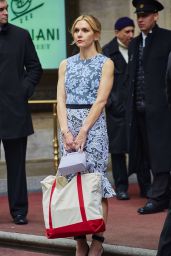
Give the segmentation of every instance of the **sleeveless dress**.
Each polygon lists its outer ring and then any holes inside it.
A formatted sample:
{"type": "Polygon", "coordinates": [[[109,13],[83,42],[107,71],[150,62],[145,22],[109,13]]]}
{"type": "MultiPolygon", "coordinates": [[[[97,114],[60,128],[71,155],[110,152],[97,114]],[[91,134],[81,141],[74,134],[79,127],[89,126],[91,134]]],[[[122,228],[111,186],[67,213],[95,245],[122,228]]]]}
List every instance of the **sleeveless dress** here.
{"type": "MultiPolygon", "coordinates": [[[[97,93],[102,72],[102,68],[104,63],[107,59],[104,55],[98,54],[90,59],[82,60],[80,58],[80,54],[67,58],[67,64],[65,78],[66,104],[73,104],[77,105],[82,104],[93,104],[97,96],[97,93]]],[[[105,115],[103,111],[98,119],[89,131],[88,134],[87,139],[84,150],[86,151],[87,161],[87,172],[98,172],[102,174],[102,185],[103,197],[108,198],[116,195],[106,175],[106,171],[108,162],[108,140],[106,124],[105,115]]],[[[67,114],[68,128],[72,133],[74,137],[77,135],[82,125],[90,110],[86,108],[82,109],[73,109],[67,108],[67,114]]],[[[60,135],[60,147],[61,153],[63,156],[64,151],[61,133],[60,135]]],[[[74,175],[67,175],[68,180],[72,179],[74,175]]]]}

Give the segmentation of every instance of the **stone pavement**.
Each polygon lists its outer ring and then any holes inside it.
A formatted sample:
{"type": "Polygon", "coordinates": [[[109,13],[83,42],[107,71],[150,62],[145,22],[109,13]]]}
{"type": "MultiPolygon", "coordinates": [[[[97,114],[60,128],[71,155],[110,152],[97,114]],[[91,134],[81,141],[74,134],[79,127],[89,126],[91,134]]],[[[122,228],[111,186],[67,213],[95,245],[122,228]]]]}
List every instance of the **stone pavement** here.
{"type": "Polygon", "coordinates": [[[42,252],[30,251],[27,249],[22,249],[21,251],[21,249],[5,247],[0,247],[0,255],[5,256],[48,256],[46,255],[55,256],[70,256],[70,254],[66,254],[66,252],[57,252],[50,254],[48,253],[50,252],[42,252]]]}

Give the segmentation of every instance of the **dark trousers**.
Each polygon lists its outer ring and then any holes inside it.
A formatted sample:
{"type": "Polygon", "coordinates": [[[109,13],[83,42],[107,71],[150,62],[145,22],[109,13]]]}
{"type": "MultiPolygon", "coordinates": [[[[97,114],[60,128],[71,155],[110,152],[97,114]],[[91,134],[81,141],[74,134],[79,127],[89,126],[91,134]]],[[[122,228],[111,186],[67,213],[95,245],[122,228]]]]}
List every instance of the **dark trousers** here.
{"type": "MultiPolygon", "coordinates": [[[[115,188],[116,192],[121,192],[119,191],[126,192],[128,191],[128,178],[126,160],[126,154],[122,153],[118,154],[111,154],[112,168],[112,172],[115,185],[115,188]]],[[[149,169],[149,167],[145,161],[143,163],[143,160],[140,164],[139,172],[137,174],[137,178],[140,189],[141,195],[146,195],[147,191],[149,191],[151,184],[151,175],[149,169]]]]}
{"type": "Polygon", "coordinates": [[[26,155],[27,137],[23,137],[25,138],[11,139],[2,139],[3,147],[4,145],[5,156],[7,168],[7,178],[8,196],[10,212],[12,216],[13,217],[14,217],[19,214],[26,216],[28,211],[28,200],[27,191],[26,176],[25,165],[26,155]]]}
{"type": "Polygon", "coordinates": [[[143,196],[149,196],[151,192],[151,175],[149,167],[146,164],[146,162],[143,162],[143,161],[139,163],[140,167],[137,173],[137,178],[140,190],[140,195],[143,196]]]}
{"type": "Polygon", "coordinates": [[[157,174],[153,173],[153,182],[151,188],[151,194],[150,199],[153,201],[158,202],[169,203],[170,197],[170,188],[171,180],[170,173],[159,173],[157,174]]]}
{"type": "Polygon", "coordinates": [[[161,233],[159,243],[157,256],[170,256],[171,254],[171,206],[170,206],[163,228],[161,233]]]}
{"type": "Polygon", "coordinates": [[[122,191],[127,192],[128,188],[128,177],[126,163],[126,155],[123,153],[119,154],[111,154],[112,168],[112,172],[114,180],[115,186],[116,193],[117,192],[122,191]]]}
{"type": "MultiPolygon", "coordinates": [[[[142,162],[144,162],[144,169],[145,173],[142,172],[140,167],[140,171],[139,175],[137,172],[137,175],[141,176],[142,173],[144,177],[144,179],[146,175],[146,179],[143,180],[147,183],[146,184],[150,183],[151,177],[150,171],[151,167],[150,162],[149,145],[147,133],[147,129],[146,122],[145,113],[138,113],[137,111],[136,117],[139,135],[140,137],[140,142],[142,146],[142,162]]],[[[154,170],[151,170],[153,175],[153,183],[152,181],[149,197],[152,201],[163,201],[168,200],[169,191],[170,177],[170,173],[159,173],[157,174],[152,171],[154,170]]]]}

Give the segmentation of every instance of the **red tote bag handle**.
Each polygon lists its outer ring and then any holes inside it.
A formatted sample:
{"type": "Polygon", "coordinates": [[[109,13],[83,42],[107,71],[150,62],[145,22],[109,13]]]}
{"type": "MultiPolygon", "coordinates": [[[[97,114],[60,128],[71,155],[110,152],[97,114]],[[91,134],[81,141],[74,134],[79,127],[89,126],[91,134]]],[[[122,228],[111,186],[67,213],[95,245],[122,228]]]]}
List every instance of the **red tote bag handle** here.
{"type": "Polygon", "coordinates": [[[83,222],[87,221],[86,213],[85,211],[84,200],[83,196],[82,183],[81,175],[79,172],[77,175],[77,186],[78,196],[80,208],[80,210],[83,222]]]}
{"type": "Polygon", "coordinates": [[[56,186],[56,179],[55,179],[54,183],[53,183],[50,196],[49,209],[49,227],[52,228],[52,221],[51,210],[51,206],[52,196],[56,186]]]}
{"type": "MultiPolygon", "coordinates": [[[[87,221],[86,213],[85,210],[83,194],[82,185],[82,180],[81,175],[79,172],[77,175],[77,185],[78,197],[80,209],[81,214],[82,218],[83,223],[84,222],[87,221]]],[[[52,197],[56,186],[56,178],[54,182],[55,183],[53,183],[50,196],[49,209],[49,225],[50,229],[53,228],[52,223],[51,206],[52,197]]]]}

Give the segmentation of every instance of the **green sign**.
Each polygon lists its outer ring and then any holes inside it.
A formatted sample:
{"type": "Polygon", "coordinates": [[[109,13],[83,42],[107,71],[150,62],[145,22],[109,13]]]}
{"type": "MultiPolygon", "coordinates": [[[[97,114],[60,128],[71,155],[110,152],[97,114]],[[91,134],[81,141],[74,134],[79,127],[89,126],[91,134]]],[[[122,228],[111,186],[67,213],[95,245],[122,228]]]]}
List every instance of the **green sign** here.
{"type": "Polygon", "coordinates": [[[29,31],[35,46],[43,68],[46,69],[57,69],[61,60],[66,58],[66,37],[65,14],[65,0],[8,0],[9,8],[9,22],[13,24],[26,29],[29,31]]]}

